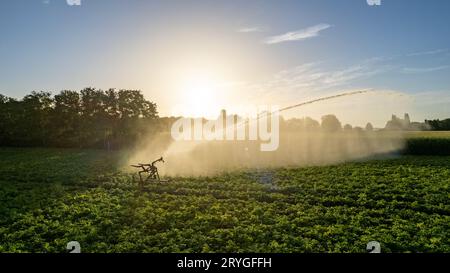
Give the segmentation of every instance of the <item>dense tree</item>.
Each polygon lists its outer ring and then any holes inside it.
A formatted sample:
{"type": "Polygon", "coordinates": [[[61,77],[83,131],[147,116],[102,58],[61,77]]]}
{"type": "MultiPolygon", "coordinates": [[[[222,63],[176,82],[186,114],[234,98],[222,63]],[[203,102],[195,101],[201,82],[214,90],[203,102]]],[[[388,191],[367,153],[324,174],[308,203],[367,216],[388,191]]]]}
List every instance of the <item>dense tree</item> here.
{"type": "Polygon", "coordinates": [[[74,91],[65,90],[54,96],[54,110],[51,117],[51,133],[52,131],[51,141],[54,145],[59,146],[79,147],[82,146],[80,137],[82,132],[80,131],[82,118],[80,94],[74,91]]]}
{"type": "Polygon", "coordinates": [[[373,126],[370,122],[366,124],[365,130],[368,131],[373,131],[373,126]]]}
{"type": "Polygon", "coordinates": [[[8,124],[7,123],[10,119],[10,114],[11,114],[9,110],[10,106],[10,102],[9,104],[10,98],[0,94],[0,143],[3,143],[9,140],[9,134],[7,128],[8,124]]]}
{"type": "Polygon", "coordinates": [[[7,101],[8,103],[9,98],[1,94],[0,95],[0,105],[2,105],[6,103],[7,101]]]}
{"type": "Polygon", "coordinates": [[[306,118],[294,118],[287,120],[283,120],[280,124],[280,128],[290,131],[313,131],[317,130],[321,127],[320,126],[319,122],[309,117],[304,117],[306,118]]]}
{"type": "Polygon", "coordinates": [[[442,131],[446,131],[450,130],[450,117],[449,119],[439,120],[440,119],[432,120],[425,120],[425,124],[429,126],[431,130],[442,131]]]}
{"type": "Polygon", "coordinates": [[[155,121],[157,117],[156,105],[146,100],[139,90],[119,90],[111,89],[104,91],[92,88],[86,88],[79,92],[64,90],[52,98],[50,93],[44,92],[33,92],[19,101],[0,95],[0,145],[9,146],[43,146],[117,148],[129,145],[148,133],[155,125],[155,121]]]}
{"type": "Polygon", "coordinates": [[[318,130],[320,129],[320,125],[319,122],[309,117],[307,117],[303,119],[304,129],[307,130],[311,131],[314,130],[318,130]]]}
{"type": "Polygon", "coordinates": [[[336,132],[341,130],[342,128],[341,123],[337,118],[335,115],[326,115],[321,118],[322,119],[321,128],[326,132],[336,132]]]}

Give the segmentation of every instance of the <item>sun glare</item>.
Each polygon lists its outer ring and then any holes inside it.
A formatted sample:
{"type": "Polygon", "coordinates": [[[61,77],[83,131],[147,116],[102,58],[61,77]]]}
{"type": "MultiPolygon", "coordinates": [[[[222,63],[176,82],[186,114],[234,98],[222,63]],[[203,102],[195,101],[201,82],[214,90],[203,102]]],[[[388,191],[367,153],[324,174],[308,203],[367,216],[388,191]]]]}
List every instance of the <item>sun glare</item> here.
{"type": "Polygon", "coordinates": [[[178,111],[183,116],[212,118],[217,116],[220,110],[218,98],[220,91],[219,84],[206,74],[204,75],[196,75],[195,77],[191,77],[182,83],[180,89],[180,96],[181,102],[178,111]]]}

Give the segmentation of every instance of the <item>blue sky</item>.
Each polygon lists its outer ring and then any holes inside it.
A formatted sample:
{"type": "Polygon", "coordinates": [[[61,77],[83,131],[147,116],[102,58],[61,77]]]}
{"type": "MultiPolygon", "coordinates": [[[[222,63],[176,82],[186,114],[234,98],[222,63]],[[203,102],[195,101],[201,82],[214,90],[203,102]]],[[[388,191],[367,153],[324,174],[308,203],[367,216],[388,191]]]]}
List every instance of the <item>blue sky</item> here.
{"type": "MultiPolygon", "coordinates": [[[[382,0],[381,6],[370,6],[363,0],[229,1],[157,1],[81,0],[81,6],[68,6],[65,0],[7,0],[0,3],[0,93],[14,97],[20,97],[33,90],[59,91],[63,89],[79,89],[90,86],[106,89],[110,87],[141,89],[147,98],[158,103],[161,114],[170,114],[170,106],[182,103],[176,84],[187,71],[203,71],[215,80],[214,84],[228,87],[220,90],[231,94],[220,99],[229,102],[256,101],[263,103],[274,103],[284,106],[304,100],[351,89],[366,88],[395,91],[408,96],[412,100],[402,101],[400,109],[376,107],[371,111],[385,111],[375,122],[380,125],[395,109],[399,115],[408,110],[414,120],[450,117],[450,2],[446,0],[382,0]]],[[[364,121],[354,116],[374,119],[376,115],[356,115],[347,110],[342,112],[343,120],[358,124],[364,121]]],[[[320,109],[313,111],[314,115],[327,114],[320,109]]]]}

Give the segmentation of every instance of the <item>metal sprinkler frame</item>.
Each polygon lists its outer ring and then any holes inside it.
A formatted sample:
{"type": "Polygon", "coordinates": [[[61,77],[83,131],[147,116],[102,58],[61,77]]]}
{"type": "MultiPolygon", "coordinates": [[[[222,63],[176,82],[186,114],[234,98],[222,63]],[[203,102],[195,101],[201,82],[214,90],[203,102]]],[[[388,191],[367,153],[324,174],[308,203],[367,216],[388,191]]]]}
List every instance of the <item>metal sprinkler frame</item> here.
{"type": "MultiPolygon", "coordinates": [[[[142,191],[145,182],[152,180],[156,182],[167,182],[162,180],[161,180],[158,172],[158,168],[156,167],[156,163],[160,162],[165,163],[165,162],[162,156],[160,158],[148,164],[139,163],[136,165],[132,165],[130,166],[136,168],[140,168],[142,169],[138,172],[139,178],[139,187],[142,191]],[[147,174],[147,178],[143,179],[142,174],[147,174]]],[[[134,177],[133,175],[133,179],[134,181],[134,177]]]]}

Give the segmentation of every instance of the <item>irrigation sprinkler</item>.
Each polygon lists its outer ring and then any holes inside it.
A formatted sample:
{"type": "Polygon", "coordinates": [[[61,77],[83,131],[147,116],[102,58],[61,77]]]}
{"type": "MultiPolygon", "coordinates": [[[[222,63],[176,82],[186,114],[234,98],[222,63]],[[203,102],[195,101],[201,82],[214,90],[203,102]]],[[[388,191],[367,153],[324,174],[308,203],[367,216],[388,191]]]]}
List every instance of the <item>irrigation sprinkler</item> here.
{"type": "MultiPolygon", "coordinates": [[[[158,182],[167,182],[169,181],[161,180],[158,172],[158,168],[156,167],[156,163],[160,162],[164,163],[165,162],[163,158],[164,157],[162,157],[148,164],[144,164],[140,163],[136,165],[131,165],[131,166],[136,168],[140,168],[142,169],[138,172],[139,178],[139,188],[142,190],[144,186],[144,183],[149,181],[158,182]],[[142,174],[147,175],[144,180],[142,174]]],[[[134,180],[134,175],[133,178],[134,180]]]]}

